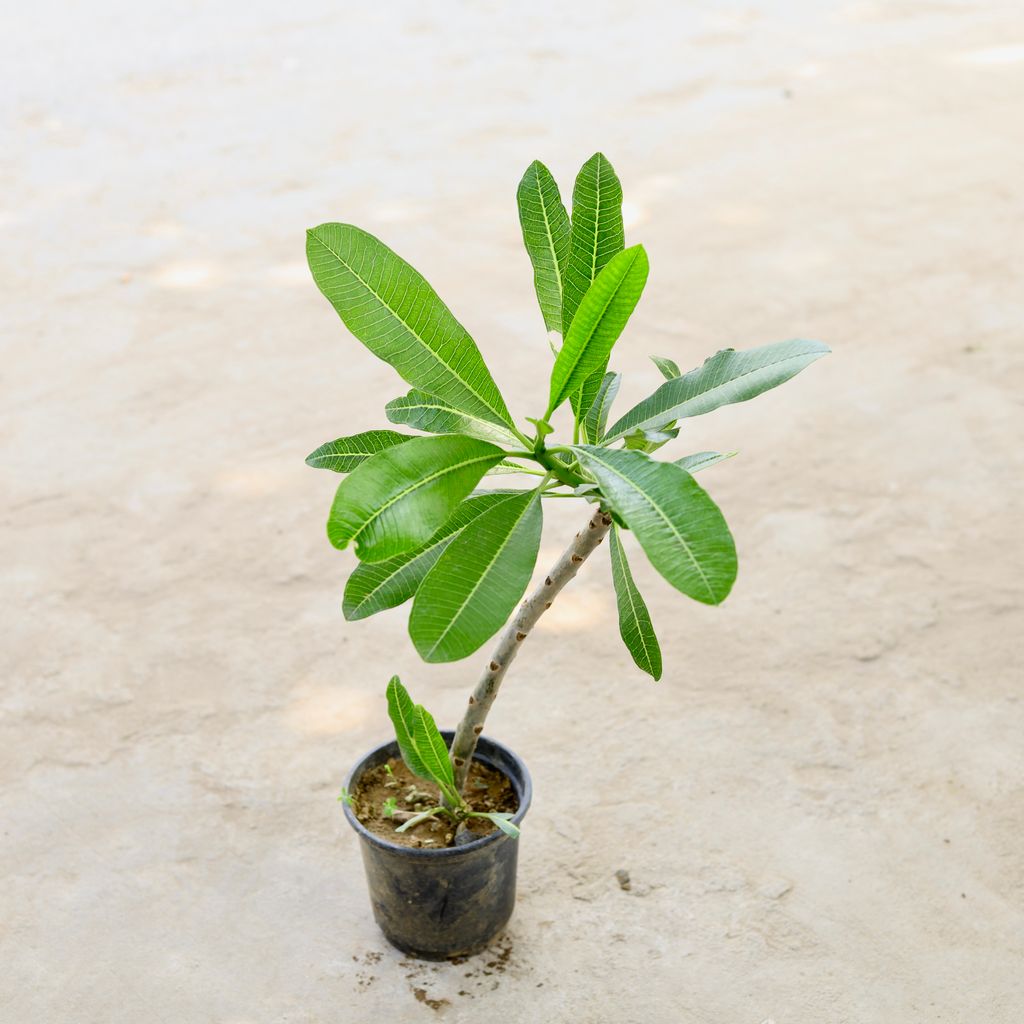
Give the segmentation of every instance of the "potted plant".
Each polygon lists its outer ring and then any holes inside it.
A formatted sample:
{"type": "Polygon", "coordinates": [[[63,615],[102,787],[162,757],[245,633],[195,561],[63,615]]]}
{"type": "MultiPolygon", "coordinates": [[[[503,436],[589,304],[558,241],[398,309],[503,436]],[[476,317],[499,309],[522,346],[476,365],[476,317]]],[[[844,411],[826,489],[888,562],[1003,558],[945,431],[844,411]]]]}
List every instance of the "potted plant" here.
{"type": "Polygon", "coordinates": [[[665,379],[658,390],[608,424],[621,375],[608,370],[610,355],[645,287],[649,263],[642,245],[625,246],[620,184],[609,161],[599,152],[584,164],[574,184],[571,220],[550,172],[538,161],[529,166],[518,188],[519,215],[540,308],[554,355],[546,394],[525,430],[510,413],[474,341],[421,275],[375,237],[351,225],[327,222],[307,232],[307,256],[313,278],[352,334],[395,369],[412,389],[384,407],[389,422],[423,433],[376,429],[338,438],[310,453],[307,464],[342,474],[326,529],[335,548],[354,547],[359,562],[344,588],[344,616],[353,621],[412,600],[409,635],[425,662],[450,662],[470,656],[501,630],[454,733],[442,733],[395,676],[387,686],[387,703],[396,738],[374,749],[353,768],[342,794],[347,819],[360,836],[375,915],[388,939],[408,953],[437,958],[476,951],[496,936],[513,909],[518,831],[530,801],[530,777],[519,757],[480,734],[512,661],[535,624],[607,534],[621,636],[637,667],[658,680],[663,660],[646,605],[633,580],[621,534],[631,532],[656,570],[683,595],[713,606],[725,600],[738,571],[735,544],[721,512],[694,475],[734,454],[705,451],[665,460],[651,457],[679,434],[684,420],[757,395],[787,380],[830,350],[816,341],[792,340],[742,351],[725,348],[685,375],[671,359],[653,357],[665,379]],[[585,525],[523,603],[538,553],[545,502],[569,497],[592,506],[585,525]],[[479,489],[483,479],[504,473],[534,476],[533,487],[479,489]],[[571,438],[553,444],[554,418],[566,403],[571,411],[571,438]]]}

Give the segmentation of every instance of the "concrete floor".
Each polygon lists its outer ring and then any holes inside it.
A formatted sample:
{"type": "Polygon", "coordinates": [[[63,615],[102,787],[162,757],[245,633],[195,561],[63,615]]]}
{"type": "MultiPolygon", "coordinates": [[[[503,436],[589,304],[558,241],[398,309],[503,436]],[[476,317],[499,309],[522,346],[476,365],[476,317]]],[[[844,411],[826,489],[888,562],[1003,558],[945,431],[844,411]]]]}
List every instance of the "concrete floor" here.
{"type": "MultiPolygon", "coordinates": [[[[545,4],[28,4],[9,14],[0,47],[4,462],[0,674],[0,1019],[11,1024],[245,1024],[395,1021],[607,1022],[617,1024],[1001,1024],[1024,1016],[1024,715],[1020,687],[1024,286],[1022,282],[1024,17],[1021,6],[931,2],[618,4],[545,4]],[[684,601],[635,556],[668,667],[660,685],[637,673],[617,637],[606,556],[599,551],[523,652],[488,725],[530,762],[537,794],[523,834],[519,909],[499,947],[458,967],[407,962],[384,944],[369,915],[357,848],[334,799],[351,761],[388,732],[382,688],[396,670],[443,724],[454,723],[479,665],[421,666],[406,639],[404,610],[349,626],[339,610],[349,559],[322,536],[334,480],[303,467],[304,454],[326,439],[383,424],[382,404],[405,388],[346,334],[304,270],[304,228],[328,219],[350,220],[378,234],[422,270],[475,336],[516,415],[537,414],[550,362],[513,204],[520,172],[539,156],[569,190],[577,166],[598,147],[613,160],[626,187],[628,238],[649,248],[649,287],[614,362],[627,373],[620,409],[659,383],[650,352],[693,366],[714,350],[806,335],[830,342],[836,353],[775,394],[693,421],[672,450],[741,449],[703,479],[734,526],[743,568],[732,598],[718,610],[684,601]],[[615,869],[631,871],[633,891],[619,890],[615,869]]],[[[587,512],[553,503],[540,562],[550,561],[587,512]]]]}

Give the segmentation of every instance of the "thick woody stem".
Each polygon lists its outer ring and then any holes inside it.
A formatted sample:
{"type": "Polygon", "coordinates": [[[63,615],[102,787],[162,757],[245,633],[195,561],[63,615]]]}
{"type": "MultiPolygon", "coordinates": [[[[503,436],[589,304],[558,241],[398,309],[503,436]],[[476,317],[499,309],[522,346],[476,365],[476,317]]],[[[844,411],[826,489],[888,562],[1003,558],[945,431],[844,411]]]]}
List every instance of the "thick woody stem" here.
{"type": "Polygon", "coordinates": [[[509,667],[523,641],[557,595],[576,574],[580,566],[602,541],[612,522],[611,516],[598,508],[584,529],[580,531],[544,580],[524,602],[501,636],[489,662],[468,702],[468,706],[455,734],[450,753],[455,775],[456,790],[461,792],[465,784],[470,764],[487,715],[509,667]]]}

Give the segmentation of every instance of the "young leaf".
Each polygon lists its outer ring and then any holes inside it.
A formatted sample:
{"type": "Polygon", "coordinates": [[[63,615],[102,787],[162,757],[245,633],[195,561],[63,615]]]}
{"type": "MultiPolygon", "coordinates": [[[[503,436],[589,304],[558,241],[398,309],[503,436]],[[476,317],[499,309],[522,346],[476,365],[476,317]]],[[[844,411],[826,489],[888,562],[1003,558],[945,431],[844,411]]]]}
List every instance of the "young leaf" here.
{"type": "Polygon", "coordinates": [[[533,265],[535,289],[547,331],[561,332],[563,280],[570,244],[570,222],[560,196],[559,189],[548,169],[538,161],[534,161],[526,171],[518,187],[517,200],[524,244],[533,265]]]}
{"type": "Polygon", "coordinates": [[[512,426],[508,410],[472,338],[422,276],[377,238],[349,224],[327,223],[307,231],[307,259],[315,282],[351,332],[377,356],[392,365],[410,385],[442,398],[455,408],[499,424],[512,426]]]}
{"type": "Polygon", "coordinates": [[[725,599],[735,579],[737,563],[734,543],[721,511],[687,471],[672,463],[657,462],[638,452],[581,445],[574,447],[582,465],[598,482],[607,502],[633,532],[652,564],[670,584],[691,598],[709,604],[719,604],[725,599]]]}
{"type": "Polygon", "coordinates": [[[652,356],[651,358],[665,379],[670,380],[681,376],[681,372],[677,364],[672,360],[664,357],[652,356]]]}
{"type": "Polygon", "coordinates": [[[523,466],[510,460],[505,459],[488,471],[487,476],[530,473],[535,472],[528,467],[523,466]]]}
{"type": "Polygon", "coordinates": [[[508,491],[491,491],[470,496],[458,506],[453,514],[429,539],[424,545],[382,562],[358,564],[348,579],[344,592],[343,613],[348,621],[359,620],[386,609],[396,607],[412,597],[426,574],[457,533],[478,516],[508,496],[508,491]]]}
{"type": "Polygon", "coordinates": [[[433,437],[416,437],[379,453],[357,467],[338,487],[327,526],[328,537],[335,547],[344,548],[354,540],[358,559],[368,562],[379,562],[410,550],[424,543],[449,517],[458,503],[467,496],[489,468],[501,461],[504,453],[497,446],[457,434],[433,437]]]}
{"type": "Polygon", "coordinates": [[[447,747],[430,713],[421,705],[415,705],[413,713],[413,741],[422,764],[430,774],[430,778],[437,783],[443,795],[447,796],[455,792],[454,774],[447,747]]]}
{"type": "Polygon", "coordinates": [[[523,491],[509,497],[471,522],[445,550],[418,588],[409,621],[409,632],[419,654],[427,662],[452,662],[472,653],[500,628],[523,594],[530,579],[538,552],[542,523],[541,502],[537,491],[523,491]]]}
{"type": "Polygon", "coordinates": [[[389,401],[384,408],[388,419],[392,423],[407,425],[432,434],[461,434],[477,438],[501,445],[519,447],[518,439],[507,429],[479,416],[458,411],[443,401],[418,389],[413,389],[406,396],[389,401]]]}
{"type": "Polygon", "coordinates": [[[665,424],[659,429],[638,429],[627,435],[624,440],[626,449],[643,451],[649,453],[655,451],[679,435],[680,429],[673,424],[665,424]]]}
{"type": "Polygon", "coordinates": [[[510,820],[512,815],[507,812],[473,812],[470,816],[486,818],[494,824],[504,833],[512,838],[518,838],[520,834],[520,829],[510,820]]]}
{"type": "Polygon", "coordinates": [[[562,315],[562,336],[566,336],[584,296],[604,266],[624,248],[624,232],[621,207],[622,189],[614,170],[603,153],[595,153],[583,166],[576,179],[573,196],[570,250],[564,279],[562,315]]]}
{"type": "Polygon", "coordinates": [[[622,377],[620,373],[606,373],[603,377],[593,401],[586,412],[583,424],[585,439],[590,442],[598,443],[601,439],[607,423],[607,418],[612,404],[618,392],[622,377]]]}
{"type": "Polygon", "coordinates": [[[613,525],[610,534],[610,552],[613,582],[617,603],[620,634],[636,665],[656,680],[660,679],[662,672],[662,655],[653,627],[648,609],[634,582],[618,532],[618,528],[613,525]]]}
{"type": "Polygon", "coordinates": [[[349,472],[368,458],[380,451],[411,440],[411,436],[388,430],[372,430],[325,443],[308,455],[305,460],[306,464],[314,468],[322,468],[341,473],[349,472]]]}
{"type": "Polygon", "coordinates": [[[691,454],[675,461],[675,464],[680,466],[691,474],[733,457],[737,454],[736,450],[724,453],[708,451],[691,454]]]}
{"type": "Polygon", "coordinates": [[[707,413],[724,405],[748,400],[790,379],[811,363],[829,353],[829,347],[815,341],[792,340],[743,351],[725,349],[712,356],[700,367],[680,377],[668,380],[651,395],[624,415],[606,434],[605,444],[638,429],[652,427],[656,429],[671,421],[707,413]]]}
{"type": "Polygon", "coordinates": [[[601,270],[580,305],[552,370],[548,411],[545,419],[567,398],[577,392],[592,375],[604,373],[612,347],[618,338],[639,299],[648,275],[648,261],[643,246],[637,245],[618,254],[601,270]]]}
{"type": "Polygon", "coordinates": [[[413,774],[426,779],[432,778],[421,758],[413,740],[415,706],[405,687],[401,683],[396,674],[389,682],[386,691],[389,715],[394,727],[397,741],[402,759],[413,774]]]}

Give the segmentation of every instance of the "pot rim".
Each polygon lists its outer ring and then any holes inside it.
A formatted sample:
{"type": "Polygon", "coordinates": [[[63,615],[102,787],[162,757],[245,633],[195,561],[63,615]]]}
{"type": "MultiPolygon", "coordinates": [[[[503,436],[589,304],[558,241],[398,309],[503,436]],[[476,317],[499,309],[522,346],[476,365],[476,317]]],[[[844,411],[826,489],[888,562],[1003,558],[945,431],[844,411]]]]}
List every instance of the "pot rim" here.
{"type": "MultiPolygon", "coordinates": [[[[489,834],[462,846],[431,849],[412,847],[389,842],[369,830],[358,820],[349,804],[343,801],[343,811],[346,819],[362,840],[391,853],[402,856],[429,858],[458,857],[474,852],[500,839],[519,842],[496,828],[489,834]]],[[[505,774],[516,790],[520,805],[510,820],[519,826],[529,808],[532,798],[532,782],[530,774],[523,760],[507,746],[489,737],[481,735],[478,740],[478,744],[482,741],[504,752],[515,765],[520,775],[519,780],[503,770],[491,757],[477,749],[473,757],[505,774]]],[[[348,773],[345,782],[345,789],[351,793],[357,780],[357,773],[368,760],[384,748],[397,745],[397,741],[393,739],[380,743],[358,759],[348,773]]],[[[442,736],[449,745],[455,732],[441,729],[442,736]]]]}

